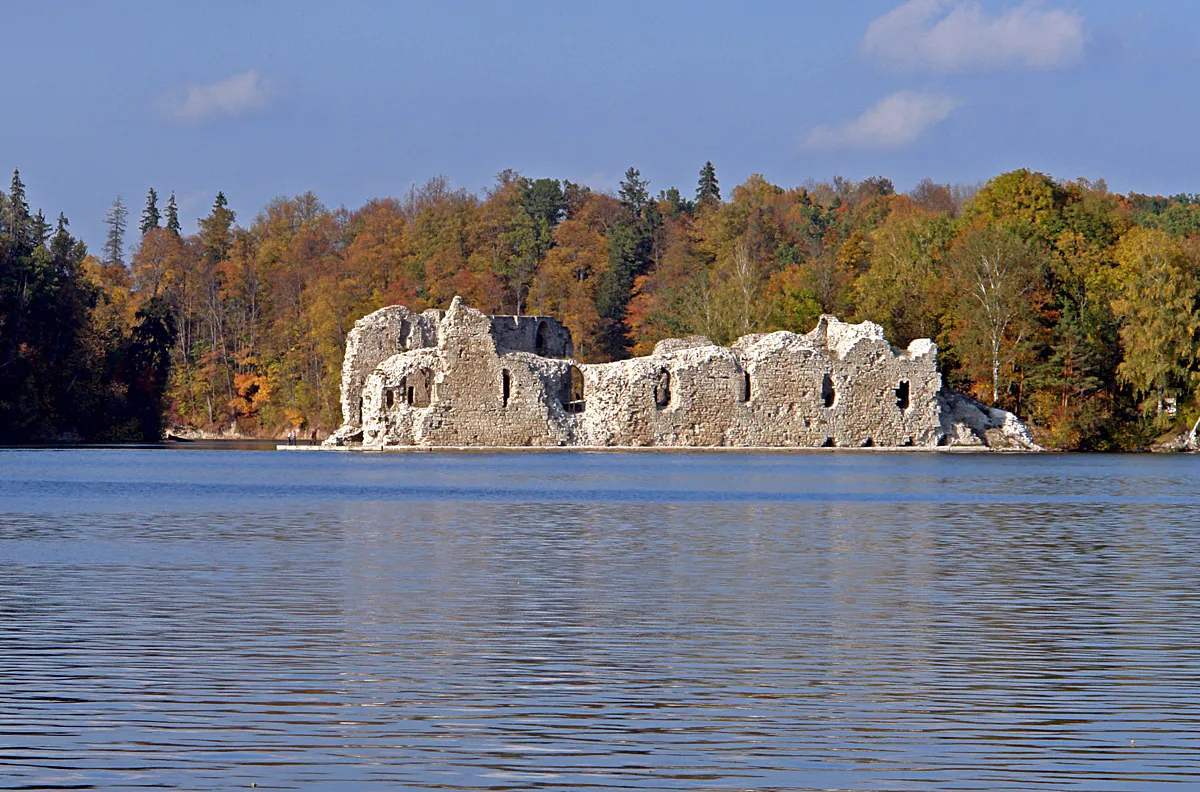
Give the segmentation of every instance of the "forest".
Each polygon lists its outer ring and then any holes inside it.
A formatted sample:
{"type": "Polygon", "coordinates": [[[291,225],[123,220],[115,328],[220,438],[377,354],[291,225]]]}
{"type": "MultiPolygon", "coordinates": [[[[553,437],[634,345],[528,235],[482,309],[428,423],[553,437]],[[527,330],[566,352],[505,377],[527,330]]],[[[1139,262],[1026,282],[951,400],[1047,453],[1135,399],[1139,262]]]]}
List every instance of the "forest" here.
{"type": "Polygon", "coordinates": [[[1026,169],[1002,174],[979,186],[950,186],[925,180],[903,195],[884,177],[779,187],[757,174],[723,194],[713,163],[703,165],[695,190],[658,190],[631,167],[614,195],[568,181],[503,172],[481,194],[453,188],[445,177],[354,209],[328,208],[313,193],[277,198],[243,224],[220,192],[194,233],[184,233],[173,193],[163,207],[153,188],[131,227],[128,208],[119,197],[107,214],[108,235],[98,255],[73,236],[62,214],[52,223],[29,208],[19,171],[0,198],[0,443],[158,441],[167,427],[275,438],[295,429],[323,435],[340,425],[339,376],[346,335],[358,318],[386,304],[445,308],[456,294],[487,313],[546,314],[561,318],[575,337],[577,356],[592,363],[647,353],[661,338],[699,333],[725,345],[743,334],[783,330],[808,332],[822,313],[881,323],[895,347],[924,336],[938,342],[946,385],[1023,416],[1046,447],[1069,450],[1134,450],[1191,424],[1200,412],[1200,195],[1114,195],[1103,181],[1060,181],[1026,169]]]}

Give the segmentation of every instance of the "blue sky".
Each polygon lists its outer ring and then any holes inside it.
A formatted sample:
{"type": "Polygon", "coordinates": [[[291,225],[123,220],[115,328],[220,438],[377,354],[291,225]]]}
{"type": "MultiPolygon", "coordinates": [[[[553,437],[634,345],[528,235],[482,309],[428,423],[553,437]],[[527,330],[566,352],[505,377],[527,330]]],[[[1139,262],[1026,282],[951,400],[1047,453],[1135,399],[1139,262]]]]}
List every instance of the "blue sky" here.
{"type": "Polygon", "coordinates": [[[1200,4],[1176,0],[1139,4],[1112,0],[1019,2],[944,0],[740,3],[674,2],[373,3],[343,2],[44,2],[0,4],[0,170],[20,167],[33,204],[51,214],[62,209],[93,250],[102,242],[104,210],[119,192],[137,215],[149,186],[177,194],[188,231],[222,189],[245,224],[274,196],[314,190],[328,206],[357,206],[370,197],[403,194],[410,185],[444,173],[454,185],[478,191],[505,167],[612,189],[628,165],[639,167],[655,191],[674,185],[691,192],[703,161],[711,159],[726,190],[757,171],[785,187],[834,176],[889,176],[902,191],[927,176],[941,182],[975,182],[1016,167],[1032,167],[1062,178],[1104,178],[1118,192],[1200,192],[1199,124],[1200,4]]]}

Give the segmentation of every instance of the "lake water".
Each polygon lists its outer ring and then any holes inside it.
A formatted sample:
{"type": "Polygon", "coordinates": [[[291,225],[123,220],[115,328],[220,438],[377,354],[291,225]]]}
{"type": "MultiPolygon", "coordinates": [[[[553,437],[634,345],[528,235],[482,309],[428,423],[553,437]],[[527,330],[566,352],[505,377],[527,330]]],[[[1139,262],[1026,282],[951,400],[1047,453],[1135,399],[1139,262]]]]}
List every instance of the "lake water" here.
{"type": "Polygon", "coordinates": [[[602,453],[378,455],[148,449],[0,451],[0,788],[587,790],[1149,790],[1200,787],[1200,458],[1180,456],[1011,456],[856,453],[602,453]]]}

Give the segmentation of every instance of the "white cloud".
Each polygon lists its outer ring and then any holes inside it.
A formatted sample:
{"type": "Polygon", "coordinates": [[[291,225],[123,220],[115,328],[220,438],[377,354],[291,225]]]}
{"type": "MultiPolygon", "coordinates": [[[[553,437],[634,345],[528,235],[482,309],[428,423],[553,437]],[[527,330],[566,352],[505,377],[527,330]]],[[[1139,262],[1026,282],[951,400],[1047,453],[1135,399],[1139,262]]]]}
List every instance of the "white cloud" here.
{"type": "Polygon", "coordinates": [[[894,64],[909,67],[926,67],[942,73],[1012,69],[1055,69],[1072,65],[1082,59],[1085,42],[1083,18],[1077,11],[1046,8],[1040,0],[1027,0],[998,14],[988,14],[974,0],[909,0],[873,21],[865,34],[861,47],[862,53],[894,64]]]}
{"type": "Polygon", "coordinates": [[[183,89],[169,92],[160,97],[159,107],[164,117],[175,123],[186,125],[197,125],[211,122],[223,117],[237,117],[266,107],[272,96],[271,84],[262,78],[257,69],[252,69],[219,81],[203,84],[192,84],[183,89]]]}
{"type": "Polygon", "coordinates": [[[802,142],[806,148],[816,150],[833,150],[846,149],[879,150],[898,149],[911,145],[933,126],[945,120],[961,102],[949,95],[902,91],[885,97],[854,120],[833,126],[819,125],[809,131],[802,142]]]}

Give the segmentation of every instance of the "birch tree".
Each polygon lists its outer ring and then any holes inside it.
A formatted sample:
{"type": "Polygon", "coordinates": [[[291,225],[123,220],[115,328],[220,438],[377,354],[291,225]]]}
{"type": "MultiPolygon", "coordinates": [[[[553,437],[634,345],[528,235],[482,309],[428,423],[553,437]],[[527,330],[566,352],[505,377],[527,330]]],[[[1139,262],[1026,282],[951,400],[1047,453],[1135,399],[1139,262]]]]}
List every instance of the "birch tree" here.
{"type": "Polygon", "coordinates": [[[994,228],[970,231],[951,252],[951,267],[958,298],[958,321],[957,345],[964,364],[979,373],[986,367],[990,376],[992,405],[999,401],[1004,371],[1010,370],[1028,337],[1035,312],[1034,299],[1040,275],[1041,257],[1036,249],[1011,232],[994,228]]]}

